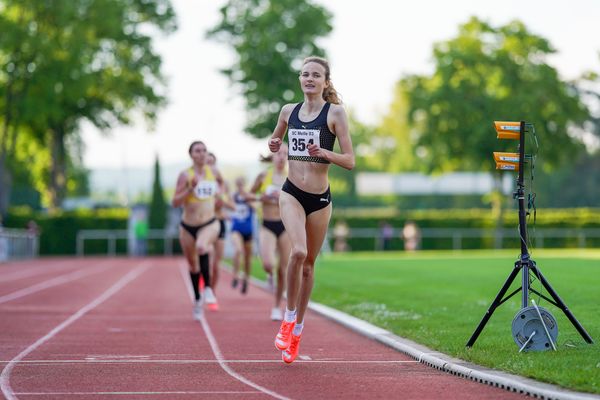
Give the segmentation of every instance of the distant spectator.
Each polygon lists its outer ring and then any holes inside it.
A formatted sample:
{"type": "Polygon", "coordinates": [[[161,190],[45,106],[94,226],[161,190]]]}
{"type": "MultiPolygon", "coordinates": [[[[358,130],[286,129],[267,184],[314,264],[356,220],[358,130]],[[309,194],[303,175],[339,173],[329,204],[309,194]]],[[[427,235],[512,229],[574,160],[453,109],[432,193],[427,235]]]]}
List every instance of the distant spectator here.
{"type": "Polygon", "coordinates": [[[38,235],[40,232],[39,227],[35,221],[30,219],[26,225],[27,233],[34,235],[38,235]]]}
{"type": "Polygon", "coordinates": [[[420,246],[420,242],[421,236],[420,231],[418,227],[414,221],[407,221],[404,226],[402,230],[402,234],[401,236],[404,241],[404,249],[407,251],[416,251],[420,246]]]}
{"type": "Polygon", "coordinates": [[[138,217],[135,221],[134,226],[135,248],[134,254],[137,256],[145,256],[147,253],[147,245],[148,233],[149,229],[148,222],[146,218],[145,213],[140,211],[138,217]]]}
{"type": "Polygon", "coordinates": [[[3,228],[1,219],[0,221],[0,262],[3,262],[8,260],[8,242],[7,238],[2,235],[3,228]]]}
{"type": "Polygon", "coordinates": [[[387,251],[391,249],[391,245],[393,237],[394,231],[393,227],[386,221],[385,221],[380,224],[380,228],[381,248],[385,251],[387,251]]]}
{"type": "Polygon", "coordinates": [[[29,220],[26,225],[26,229],[28,234],[27,243],[27,255],[31,257],[37,256],[39,248],[39,241],[38,236],[39,238],[40,230],[38,224],[33,220],[29,220]]]}
{"type": "Polygon", "coordinates": [[[335,252],[345,252],[350,250],[348,245],[347,240],[349,233],[349,228],[347,224],[343,221],[338,221],[335,226],[333,230],[334,243],[333,250],[335,252]]]}

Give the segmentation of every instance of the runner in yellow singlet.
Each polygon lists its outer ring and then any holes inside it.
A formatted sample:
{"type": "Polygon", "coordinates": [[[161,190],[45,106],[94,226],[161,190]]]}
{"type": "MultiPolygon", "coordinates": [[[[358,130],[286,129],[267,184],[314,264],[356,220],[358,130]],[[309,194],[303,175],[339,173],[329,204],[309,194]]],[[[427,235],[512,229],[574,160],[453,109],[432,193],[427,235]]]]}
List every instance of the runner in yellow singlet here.
{"type": "Polygon", "coordinates": [[[215,204],[218,186],[223,182],[221,175],[217,169],[207,165],[207,147],[202,141],[195,141],[190,146],[188,151],[193,163],[191,167],[181,172],[178,177],[175,192],[172,199],[172,207],[183,207],[179,238],[183,252],[189,266],[190,277],[194,291],[195,301],[193,315],[195,319],[200,319],[202,315],[203,300],[209,305],[217,302],[211,287],[209,253],[218,237],[219,231],[219,223],[215,215],[215,204]],[[201,273],[205,285],[204,298],[200,297],[199,280],[201,273]]]}
{"type": "Polygon", "coordinates": [[[258,175],[252,187],[250,192],[260,194],[260,200],[262,204],[262,225],[259,233],[260,255],[264,269],[268,275],[269,286],[274,295],[274,302],[270,317],[274,321],[281,321],[283,317],[281,302],[285,287],[286,269],[290,251],[290,245],[289,238],[281,219],[279,204],[279,197],[281,188],[287,177],[287,146],[283,143],[279,150],[268,157],[264,158],[265,161],[270,161],[271,165],[267,170],[258,175]],[[273,275],[276,269],[276,281],[274,286],[273,275]]]}
{"type": "MultiPolygon", "coordinates": [[[[214,246],[214,250],[211,254],[210,260],[211,268],[210,267],[212,289],[215,294],[218,283],[220,268],[220,262],[223,258],[226,234],[226,221],[228,217],[227,213],[227,209],[231,210],[235,210],[235,206],[229,197],[229,192],[226,181],[224,181],[218,186],[217,197],[215,203],[215,214],[219,222],[220,226],[218,238],[214,246]]],[[[216,167],[216,156],[211,152],[209,152],[207,162],[211,166],[216,167]]],[[[209,306],[212,310],[218,310],[218,303],[215,303],[209,306]]]]}

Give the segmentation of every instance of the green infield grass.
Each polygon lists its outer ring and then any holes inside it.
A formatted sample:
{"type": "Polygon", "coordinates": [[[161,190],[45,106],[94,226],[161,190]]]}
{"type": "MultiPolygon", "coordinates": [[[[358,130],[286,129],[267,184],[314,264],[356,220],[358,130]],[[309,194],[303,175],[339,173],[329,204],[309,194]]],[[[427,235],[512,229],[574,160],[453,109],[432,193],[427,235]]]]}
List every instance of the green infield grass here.
{"type": "MultiPolygon", "coordinates": [[[[580,391],[600,393],[600,344],[587,344],[561,310],[536,295],[531,296],[538,304],[550,311],[557,321],[559,330],[556,352],[552,351],[519,353],[511,332],[512,320],[521,307],[521,297],[519,292],[496,310],[472,348],[468,349],[465,345],[489,306],[509,275],[519,254],[518,250],[504,251],[427,251],[412,253],[391,252],[330,254],[320,256],[317,262],[315,283],[312,300],[333,307],[433,349],[470,362],[580,391]]],[[[531,254],[539,269],[575,316],[596,342],[600,341],[600,250],[536,250],[531,254]]],[[[265,279],[260,263],[256,260],[253,270],[256,277],[265,279]]],[[[534,279],[531,286],[549,297],[539,281],[534,279]]],[[[522,285],[520,272],[508,293],[522,285]]]]}

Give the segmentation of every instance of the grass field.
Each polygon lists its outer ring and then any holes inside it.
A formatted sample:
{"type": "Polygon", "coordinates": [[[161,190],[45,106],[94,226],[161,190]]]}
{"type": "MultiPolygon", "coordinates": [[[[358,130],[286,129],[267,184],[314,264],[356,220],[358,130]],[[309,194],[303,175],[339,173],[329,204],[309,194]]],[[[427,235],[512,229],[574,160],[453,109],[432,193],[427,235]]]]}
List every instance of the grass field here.
{"type": "MultiPolygon", "coordinates": [[[[415,253],[353,253],[325,255],[319,258],[316,270],[316,279],[312,300],[325,304],[370,322],[394,333],[442,352],[474,363],[580,391],[600,393],[600,349],[597,344],[588,345],[559,309],[535,295],[531,296],[538,304],[549,310],[558,321],[558,351],[519,353],[511,332],[512,320],[521,307],[521,296],[517,294],[497,309],[472,348],[468,350],[465,345],[487,309],[509,275],[519,254],[519,251],[495,251],[429,252],[415,253]]],[[[596,342],[600,341],[600,250],[537,250],[532,255],[540,270],[579,321],[596,342]]],[[[253,269],[257,278],[265,277],[257,261],[253,269]]],[[[539,281],[535,280],[531,286],[548,296],[539,281]]],[[[522,284],[520,272],[508,293],[522,284]]]]}

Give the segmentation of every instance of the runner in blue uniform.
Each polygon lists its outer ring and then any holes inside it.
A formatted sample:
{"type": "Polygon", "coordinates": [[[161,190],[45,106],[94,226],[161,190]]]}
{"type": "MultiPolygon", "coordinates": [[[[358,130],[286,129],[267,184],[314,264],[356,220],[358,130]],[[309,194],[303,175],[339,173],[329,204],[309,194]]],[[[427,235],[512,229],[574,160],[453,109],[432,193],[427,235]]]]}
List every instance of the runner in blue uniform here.
{"type": "Polygon", "coordinates": [[[232,287],[236,288],[239,282],[240,259],[243,258],[244,272],[241,278],[241,293],[246,295],[248,287],[248,279],[250,275],[251,265],[254,215],[254,207],[252,203],[256,197],[246,191],[246,180],[242,177],[238,177],[235,182],[236,186],[236,192],[231,196],[235,205],[235,210],[232,214],[232,231],[231,235],[235,250],[233,261],[233,276],[232,287]]]}

